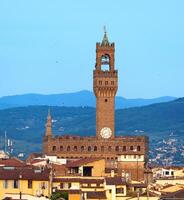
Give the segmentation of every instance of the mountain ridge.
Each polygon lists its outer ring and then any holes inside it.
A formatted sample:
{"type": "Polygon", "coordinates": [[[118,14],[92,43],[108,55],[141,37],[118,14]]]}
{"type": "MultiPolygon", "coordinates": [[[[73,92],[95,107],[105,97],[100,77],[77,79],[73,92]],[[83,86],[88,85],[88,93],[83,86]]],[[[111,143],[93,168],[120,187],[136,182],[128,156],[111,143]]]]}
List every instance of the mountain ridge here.
{"type": "MultiPolygon", "coordinates": [[[[51,112],[53,125],[53,135],[66,135],[95,136],[95,126],[96,122],[95,117],[96,113],[94,107],[76,107],[54,106],[25,106],[27,107],[9,108],[0,111],[0,149],[4,149],[4,135],[6,131],[8,138],[14,141],[14,154],[24,151],[27,156],[30,152],[41,151],[42,141],[45,130],[45,125],[49,108],[51,112]]],[[[135,107],[123,109],[117,109],[115,112],[115,132],[116,136],[123,135],[144,135],[149,136],[150,145],[150,152],[151,158],[155,158],[157,154],[163,153],[163,147],[166,149],[171,148],[162,156],[174,156],[173,159],[176,164],[183,164],[184,130],[184,97],[176,100],[164,103],[160,103],[139,107],[135,107]],[[174,141],[174,147],[169,146],[165,141],[172,142],[174,141]],[[177,152],[173,155],[172,150],[177,147],[177,152]]],[[[162,164],[162,159],[158,161],[162,164]]]]}
{"type": "MultiPolygon", "coordinates": [[[[20,139],[24,135],[25,139],[29,134],[32,135],[32,139],[36,138],[39,139],[44,132],[48,109],[50,108],[52,116],[54,121],[53,128],[54,132],[63,133],[73,134],[90,135],[95,133],[95,117],[96,113],[94,107],[77,107],[55,106],[28,106],[24,107],[10,108],[0,110],[0,134],[2,135],[5,130],[12,134],[13,137],[20,139]],[[38,133],[34,137],[34,133],[38,133]]],[[[184,131],[184,97],[176,100],[164,103],[160,103],[139,107],[135,107],[123,109],[116,109],[115,114],[116,134],[132,133],[136,130],[140,130],[146,133],[150,134],[154,132],[184,131]]]]}
{"type": "MultiPolygon", "coordinates": [[[[82,90],[78,92],[67,93],[55,94],[39,94],[35,93],[23,94],[8,96],[0,97],[0,109],[1,109],[26,106],[33,105],[39,105],[58,106],[77,107],[84,106],[95,107],[95,102],[96,100],[94,95],[93,92],[86,90],[82,90]]],[[[165,102],[171,101],[176,99],[176,97],[166,96],[150,99],[138,98],[132,99],[128,99],[117,95],[116,100],[116,109],[135,107],[138,107],[152,104],[156,103],[165,102]]]]}

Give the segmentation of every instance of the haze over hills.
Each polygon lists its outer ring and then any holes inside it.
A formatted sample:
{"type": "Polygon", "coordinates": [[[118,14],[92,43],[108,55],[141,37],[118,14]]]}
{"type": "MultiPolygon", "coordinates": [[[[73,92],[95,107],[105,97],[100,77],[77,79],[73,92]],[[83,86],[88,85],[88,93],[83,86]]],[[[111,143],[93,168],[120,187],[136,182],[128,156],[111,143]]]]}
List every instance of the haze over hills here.
{"type": "MultiPolygon", "coordinates": [[[[95,98],[94,93],[86,90],[82,91],[72,93],[54,94],[47,95],[37,94],[29,94],[17,95],[1,97],[0,100],[0,109],[1,109],[26,106],[33,105],[38,105],[59,106],[63,106],[70,107],[72,106],[77,107],[84,106],[95,107],[95,98]]],[[[118,96],[116,98],[116,109],[127,108],[132,107],[136,107],[148,105],[156,103],[167,102],[176,99],[176,97],[165,96],[157,98],[149,99],[138,98],[136,99],[128,99],[118,96]]]]}
{"type": "MultiPolygon", "coordinates": [[[[170,157],[170,153],[173,152],[173,148],[177,149],[176,154],[172,153],[173,158],[176,162],[176,164],[183,164],[184,146],[184,97],[170,102],[154,104],[146,106],[123,109],[117,109],[115,114],[116,128],[116,135],[148,135],[150,138],[150,154],[153,158],[158,154],[162,153],[164,155],[161,149],[165,145],[165,148],[169,148],[170,141],[172,144],[167,152],[170,157]],[[164,143],[164,139],[169,140],[168,144],[164,143]],[[155,150],[159,148],[159,152],[155,150]]],[[[19,107],[0,110],[0,141],[3,141],[5,131],[7,132],[8,138],[15,140],[15,148],[14,152],[24,152],[28,153],[41,151],[41,146],[42,140],[45,130],[45,125],[49,106],[28,106],[26,107],[19,107]]],[[[95,135],[95,108],[91,107],[76,107],[52,106],[50,107],[53,120],[53,133],[57,135],[67,134],[74,135],[82,135],[84,136],[95,135]]],[[[3,148],[3,143],[0,142],[0,148],[3,148]]]]}
{"type": "MultiPolygon", "coordinates": [[[[178,131],[183,132],[184,130],[184,98],[182,98],[169,102],[149,105],[149,106],[129,108],[127,109],[117,109],[115,115],[116,113],[116,134],[124,134],[132,132],[136,130],[141,130],[149,134],[156,132],[178,131]]],[[[49,106],[30,106],[26,107],[10,108],[8,109],[0,110],[0,133],[4,134],[5,129],[10,136],[17,139],[26,140],[30,141],[31,140],[36,142],[41,141],[41,138],[45,130],[45,126],[47,115],[48,110],[49,106]]],[[[55,133],[63,134],[64,133],[84,135],[91,135],[95,134],[95,108],[89,107],[58,107],[54,106],[50,107],[53,118],[53,128],[55,133]]]]}

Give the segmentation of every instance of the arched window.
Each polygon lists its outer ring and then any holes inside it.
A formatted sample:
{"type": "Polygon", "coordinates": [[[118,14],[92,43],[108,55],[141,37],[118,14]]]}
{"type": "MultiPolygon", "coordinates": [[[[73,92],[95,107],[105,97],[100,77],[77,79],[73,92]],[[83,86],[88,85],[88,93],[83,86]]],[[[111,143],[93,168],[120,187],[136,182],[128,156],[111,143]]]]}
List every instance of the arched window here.
{"type": "Polygon", "coordinates": [[[110,70],[110,59],[109,55],[105,54],[106,55],[102,55],[101,59],[101,63],[102,69],[100,70],[107,71],[105,70],[110,70]]]}
{"type": "Polygon", "coordinates": [[[141,147],[139,146],[137,146],[137,151],[140,151],[141,149],[141,147]]]}
{"type": "Polygon", "coordinates": [[[67,151],[70,151],[70,146],[68,146],[67,149],[67,151]]]}
{"type": "Polygon", "coordinates": [[[97,151],[97,146],[94,146],[94,151],[97,151]]]}
{"type": "Polygon", "coordinates": [[[74,151],[77,151],[77,146],[74,146],[74,151]]]}
{"type": "Polygon", "coordinates": [[[117,151],[119,151],[119,146],[116,146],[115,149],[117,151]]]}
{"type": "Polygon", "coordinates": [[[84,146],[81,146],[81,151],[84,151],[84,146]]]}
{"type": "Polygon", "coordinates": [[[60,146],[60,151],[63,151],[63,146],[60,146]]]}
{"type": "Polygon", "coordinates": [[[112,147],[110,146],[108,146],[108,151],[112,151],[112,147]]]}
{"type": "Polygon", "coordinates": [[[123,151],[126,151],[126,146],[123,146],[123,151]]]}
{"type": "Polygon", "coordinates": [[[92,150],[91,146],[88,146],[88,151],[91,151],[92,150]]]}
{"type": "Polygon", "coordinates": [[[133,146],[130,146],[130,150],[133,150],[133,146]]]}
{"type": "Polygon", "coordinates": [[[52,151],[56,151],[56,146],[53,146],[52,149],[52,151]]]}
{"type": "Polygon", "coordinates": [[[104,146],[101,146],[101,151],[104,152],[104,146]]]}

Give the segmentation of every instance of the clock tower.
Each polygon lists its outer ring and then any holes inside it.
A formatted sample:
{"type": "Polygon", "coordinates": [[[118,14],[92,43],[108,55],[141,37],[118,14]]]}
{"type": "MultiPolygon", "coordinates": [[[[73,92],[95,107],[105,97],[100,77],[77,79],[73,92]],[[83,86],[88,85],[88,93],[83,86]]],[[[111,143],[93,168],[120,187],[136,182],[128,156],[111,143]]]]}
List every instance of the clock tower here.
{"type": "Polygon", "coordinates": [[[114,108],[115,102],[115,96],[117,91],[118,85],[118,72],[115,68],[114,64],[114,60],[115,44],[108,41],[108,39],[106,31],[105,31],[103,39],[101,43],[96,43],[96,61],[95,70],[93,70],[93,88],[96,98],[96,137],[99,139],[112,139],[115,137],[114,133],[115,129],[114,124],[115,118],[114,114],[115,110],[114,108]]]}

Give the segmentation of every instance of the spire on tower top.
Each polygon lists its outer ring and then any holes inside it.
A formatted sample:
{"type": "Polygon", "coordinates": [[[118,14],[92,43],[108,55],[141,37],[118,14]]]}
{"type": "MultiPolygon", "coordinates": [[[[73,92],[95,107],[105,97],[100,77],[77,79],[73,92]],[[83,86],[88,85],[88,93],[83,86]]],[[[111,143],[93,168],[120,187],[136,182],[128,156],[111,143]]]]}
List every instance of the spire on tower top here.
{"type": "Polygon", "coordinates": [[[47,119],[51,119],[50,107],[48,110],[48,114],[47,119]]]}
{"type": "Polygon", "coordinates": [[[47,122],[45,126],[46,126],[46,129],[45,136],[52,136],[52,118],[50,113],[50,109],[48,109],[48,111],[47,122]]]}
{"type": "Polygon", "coordinates": [[[109,45],[108,36],[107,35],[106,26],[104,26],[104,36],[101,44],[102,46],[106,46],[109,45]]]}

